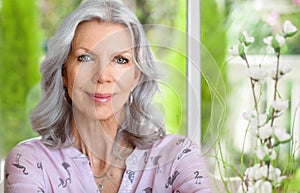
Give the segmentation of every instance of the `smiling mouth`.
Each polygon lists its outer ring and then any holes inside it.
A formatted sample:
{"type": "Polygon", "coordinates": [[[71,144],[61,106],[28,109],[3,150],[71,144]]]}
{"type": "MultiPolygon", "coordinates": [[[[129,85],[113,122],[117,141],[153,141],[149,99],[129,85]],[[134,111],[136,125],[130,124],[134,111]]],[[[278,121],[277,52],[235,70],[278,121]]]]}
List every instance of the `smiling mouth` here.
{"type": "Polygon", "coordinates": [[[89,94],[92,99],[97,103],[106,103],[110,101],[112,99],[113,95],[114,94],[89,94]]]}

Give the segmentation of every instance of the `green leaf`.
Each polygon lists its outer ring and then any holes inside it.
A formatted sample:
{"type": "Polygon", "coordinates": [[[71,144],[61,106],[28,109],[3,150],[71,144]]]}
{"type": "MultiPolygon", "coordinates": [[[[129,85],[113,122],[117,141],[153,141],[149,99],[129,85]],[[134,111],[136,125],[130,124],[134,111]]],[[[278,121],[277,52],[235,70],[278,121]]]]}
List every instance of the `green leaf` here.
{"type": "Polygon", "coordinates": [[[272,47],[276,49],[276,48],[280,48],[279,42],[278,42],[274,36],[273,36],[271,44],[272,47]]]}
{"type": "Polygon", "coordinates": [[[240,43],[238,46],[239,56],[241,56],[245,54],[245,52],[243,44],[240,43]]]}
{"type": "Polygon", "coordinates": [[[297,29],[297,31],[286,34],[285,33],[285,37],[293,37],[298,31],[297,29]]]}
{"type": "Polygon", "coordinates": [[[246,40],[245,35],[244,37],[243,33],[240,32],[238,38],[238,40],[242,43],[244,43],[246,40]]]}

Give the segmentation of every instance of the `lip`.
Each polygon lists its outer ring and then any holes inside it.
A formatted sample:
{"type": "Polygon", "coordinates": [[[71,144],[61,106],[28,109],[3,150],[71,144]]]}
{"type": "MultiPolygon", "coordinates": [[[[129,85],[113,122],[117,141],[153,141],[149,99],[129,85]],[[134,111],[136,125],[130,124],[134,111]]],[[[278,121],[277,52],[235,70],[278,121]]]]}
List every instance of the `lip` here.
{"type": "Polygon", "coordinates": [[[92,100],[93,100],[97,103],[106,103],[110,101],[114,95],[115,94],[106,94],[98,93],[94,93],[92,94],[88,94],[92,100]]]}

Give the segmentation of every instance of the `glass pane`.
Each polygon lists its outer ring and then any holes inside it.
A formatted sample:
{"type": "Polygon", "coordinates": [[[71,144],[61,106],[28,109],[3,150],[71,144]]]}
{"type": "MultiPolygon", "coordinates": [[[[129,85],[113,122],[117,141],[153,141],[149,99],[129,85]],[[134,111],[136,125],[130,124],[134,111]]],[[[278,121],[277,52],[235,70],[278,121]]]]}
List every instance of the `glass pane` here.
{"type": "Polygon", "coordinates": [[[166,124],[168,132],[185,134],[186,130],[186,51],[186,0],[181,0],[177,1],[169,0],[159,1],[161,0],[135,0],[137,1],[127,0],[125,2],[137,15],[143,25],[155,56],[158,67],[161,71],[162,77],[160,84],[161,93],[154,98],[154,102],[166,119],[166,124]]]}

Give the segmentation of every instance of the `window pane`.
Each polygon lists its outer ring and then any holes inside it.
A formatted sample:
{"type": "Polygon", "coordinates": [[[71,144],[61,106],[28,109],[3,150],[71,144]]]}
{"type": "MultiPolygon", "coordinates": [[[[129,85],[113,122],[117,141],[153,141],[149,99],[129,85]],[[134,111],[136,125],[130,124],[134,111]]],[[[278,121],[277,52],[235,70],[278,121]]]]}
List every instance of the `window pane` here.
{"type": "Polygon", "coordinates": [[[163,76],[160,82],[161,93],[155,96],[154,102],[158,108],[166,118],[166,124],[168,132],[186,134],[186,53],[186,35],[185,31],[186,27],[186,1],[184,0],[177,1],[169,0],[159,1],[161,0],[137,0],[135,1],[129,0],[124,1],[137,15],[143,25],[155,56],[157,64],[163,76]]]}

